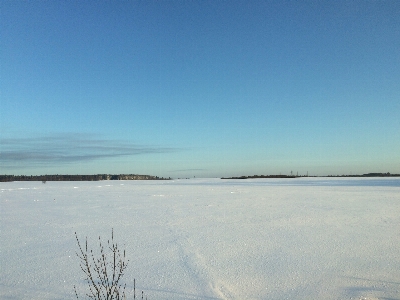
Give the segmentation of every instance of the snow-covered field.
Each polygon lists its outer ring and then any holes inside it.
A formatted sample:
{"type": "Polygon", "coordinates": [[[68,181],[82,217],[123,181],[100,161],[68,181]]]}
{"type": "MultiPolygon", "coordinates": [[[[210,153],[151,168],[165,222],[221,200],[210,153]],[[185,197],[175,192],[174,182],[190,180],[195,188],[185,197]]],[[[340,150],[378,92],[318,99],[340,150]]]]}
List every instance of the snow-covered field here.
{"type": "Polygon", "coordinates": [[[400,300],[400,179],[386,178],[356,178],[350,179],[298,178],[291,179],[224,180],[218,179],[200,179],[159,181],[46,182],[22,182],[0,183],[1,251],[0,298],[5,300],[20,299],[74,299],[73,285],[83,292],[85,285],[76,255],[77,248],[74,232],[83,240],[87,235],[90,248],[96,249],[99,234],[105,242],[110,237],[112,228],[121,248],[125,248],[130,261],[125,278],[130,299],[134,277],[138,289],[144,290],[149,300],[176,299],[372,299],[400,300]]]}

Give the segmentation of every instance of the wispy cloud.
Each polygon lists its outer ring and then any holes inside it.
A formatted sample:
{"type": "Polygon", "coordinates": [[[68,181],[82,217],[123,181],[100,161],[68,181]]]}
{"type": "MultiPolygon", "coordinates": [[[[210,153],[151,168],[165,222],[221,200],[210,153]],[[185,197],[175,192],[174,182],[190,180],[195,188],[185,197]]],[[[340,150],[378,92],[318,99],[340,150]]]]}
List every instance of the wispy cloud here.
{"type": "Polygon", "coordinates": [[[29,138],[0,138],[0,165],[5,168],[16,167],[23,165],[26,166],[51,165],[97,160],[101,159],[146,154],[178,152],[181,149],[167,147],[143,145],[135,144],[127,141],[96,138],[93,134],[61,134],[29,138]]]}

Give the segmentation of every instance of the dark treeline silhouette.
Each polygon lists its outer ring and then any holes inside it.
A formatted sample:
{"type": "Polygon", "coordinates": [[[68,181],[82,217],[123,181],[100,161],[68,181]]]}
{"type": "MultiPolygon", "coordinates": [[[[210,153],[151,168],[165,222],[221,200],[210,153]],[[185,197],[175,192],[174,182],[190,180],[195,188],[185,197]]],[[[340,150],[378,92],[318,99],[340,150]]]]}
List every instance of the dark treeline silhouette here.
{"type": "Polygon", "coordinates": [[[361,175],[333,175],[323,176],[326,177],[400,177],[400,174],[392,174],[388,172],[389,173],[369,173],[361,175]]]}
{"type": "Polygon", "coordinates": [[[263,178],[295,178],[300,176],[284,175],[250,175],[252,176],[248,176],[230,177],[224,177],[220,179],[246,179],[263,178]]]}
{"type": "Polygon", "coordinates": [[[254,175],[248,176],[228,177],[223,177],[220,179],[245,179],[266,178],[288,178],[309,177],[400,177],[400,174],[392,174],[388,173],[370,173],[359,175],[336,175],[320,176],[296,175],[254,175]]]}
{"type": "Polygon", "coordinates": [[[44,182],[49,181],[90,181],[113,180],[168,180],[172,178],[166,178],[155,176],[148,175],[126,174],[113,175],[107,174],[85,175],[60,175],[0,175],[0,182],[21,181],[40,181],[44,182]]]}

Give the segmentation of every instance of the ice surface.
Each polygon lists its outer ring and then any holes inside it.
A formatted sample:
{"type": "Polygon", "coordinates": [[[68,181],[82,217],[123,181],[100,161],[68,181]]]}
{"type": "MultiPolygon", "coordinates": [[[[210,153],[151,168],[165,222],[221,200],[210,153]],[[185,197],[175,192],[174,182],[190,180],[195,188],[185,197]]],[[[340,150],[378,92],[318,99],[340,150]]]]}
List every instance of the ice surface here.
{"type": "Polygon", "coordinates": [[[83,240],[87,235],[90,247],[95,249],[98,236],[105,240],[110,238],[112,227],[116,239],[126,250],[130,260],[125,279],[129,295],[133,288],[133,278],[136,278],[137,288],[145,291],[149,300],[180,299],[400,299],[400,180],[387,178],[298,178],[292,179],[223,180],[219,179],[199,179],[164,181],[109,181],[87,182],[15,182],[0,184],[1,252],[0,299],[74,299],[73,286],[84,292],[85,285],[76,254],[77,249],[74,232],[83,240]]]}

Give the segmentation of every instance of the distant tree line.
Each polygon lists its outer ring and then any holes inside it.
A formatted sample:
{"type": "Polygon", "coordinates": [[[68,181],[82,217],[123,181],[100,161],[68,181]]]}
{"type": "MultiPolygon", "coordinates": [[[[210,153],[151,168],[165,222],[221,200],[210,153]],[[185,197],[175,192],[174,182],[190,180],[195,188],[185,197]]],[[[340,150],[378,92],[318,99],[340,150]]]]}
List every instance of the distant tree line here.
{"type": "Polygon", "coordinates": [[[220,179],[246,179],[267,178],[288,178],[309,177],[400,177],[400,174],[392,174],[388,173],[370,173],[359,175],[338,175],[318,176],[310,176],[286,175],[254,175],[248,176],[228,177],[223,177],[220,179]]]}
{"type": "Polygon", "coordinates": [[[250,175],[252,176],[247,176],[229,177],[224,177],[220,179],[247,179],[264,178],[295,178],[300,176],[288,175],[250,175]]]}
{"type": "Polygon", "coordinates": [[[49,181],[91,181],[114,180],[169,180],[172,178],[167,178],[155,176],[148,175],[126,174],[113,175],[107,174],[85,175],[60,175],[0,175],[0,182],[23,181],[40,181],[44,182],[49,181]]]}
{"type": "Polygon", "coordinates": [[[359,175],[329,175],[326,177],[400,177],[400,174],[392,174],[388,172],[389,173],[370,173],[359,175]]]}

